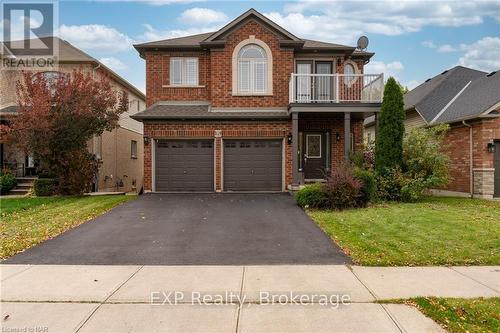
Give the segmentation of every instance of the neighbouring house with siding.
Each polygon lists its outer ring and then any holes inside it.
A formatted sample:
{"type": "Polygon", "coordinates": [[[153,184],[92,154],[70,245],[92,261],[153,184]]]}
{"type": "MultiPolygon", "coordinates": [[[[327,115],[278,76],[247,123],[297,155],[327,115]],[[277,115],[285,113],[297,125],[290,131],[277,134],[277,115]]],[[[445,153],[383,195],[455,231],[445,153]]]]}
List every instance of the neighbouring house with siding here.
{"type": "MultiPolygon", "coordinates": [[[[448,186],[438,191],[443,194],[454,195],[464,195],[485,198],[500,197],[500,72],[488,73],[468,68],[457,66],[428,80],[404,95],[406,116],[405,125],[406,132],[416,127],[430,126],[442,123],[450,124],[450,129],[445,140],[446,150],[450,158],[450,167],[451,181],[448,186]]],[[[374,140],[376,131],[376,117],[368,117],[364,123],[364,135],[365,141],[374,140]]]]}
{"type": "MultiPolygon", "coordinates": [[[[139,192],[143,185],[143,124],[131,118],[131,116],[145,109],[145,95],[131,84],[97,60],[64,40],[57,38],[53,39],[59,46],[59,60],[56,71],[37,71],[48,78],[59,73],[71,73],[75,70],[91,73],[94,77],[107,76],[114,88],[128,93],[129,107],[127,111],[120,116],[118,127],[112,131],[105,132],[88,143],[88,148],[100,161],[99,171],[94,186],[95,191],[108,191],[139,192]]],[[[23,78],[20,71],[1,69],[0,74],[0,122],[8,124],[16,115],[17,111],[16,82],[23,78]]],[[[8,168],[20,178],[36,176],[36,162],[31,155],[25,153],[3,138],[1,142],[1,155],[0,159],[2,168],[8,168]]],[[[19,189],[19,194],[23,191],[19,189]]]]}

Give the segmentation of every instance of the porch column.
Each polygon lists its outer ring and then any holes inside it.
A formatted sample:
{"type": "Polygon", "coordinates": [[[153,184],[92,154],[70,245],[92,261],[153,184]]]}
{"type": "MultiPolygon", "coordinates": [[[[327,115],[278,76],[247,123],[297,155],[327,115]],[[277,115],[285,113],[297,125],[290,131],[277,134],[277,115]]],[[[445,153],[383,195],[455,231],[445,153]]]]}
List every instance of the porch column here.
{"type": "Polygon", "coordinates": [[[344,115],[344,152],[345,162],[349,161],[349,157],[351,148],[351,131],[350,126],[351,128],[351,123],[350,112],[345,112],[344,115]]]}
{"type": "Polygon", "coordinates": [[[292,113],[292,187],[300,186],[299,185],[298,159],[299,158],[298,153],[298,142],[299,138],[298,131],[298,114],[299,113],[296,112],[292,113]]]}

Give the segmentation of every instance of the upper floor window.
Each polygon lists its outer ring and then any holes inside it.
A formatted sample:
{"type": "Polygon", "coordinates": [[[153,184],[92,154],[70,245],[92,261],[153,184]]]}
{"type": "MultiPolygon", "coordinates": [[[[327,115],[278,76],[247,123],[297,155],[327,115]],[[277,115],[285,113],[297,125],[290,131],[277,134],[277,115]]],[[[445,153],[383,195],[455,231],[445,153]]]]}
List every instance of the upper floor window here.
{"type": "Polygon", "coordinates": [[[349,62],[347,62],[345,63],[344,64],[345,84],[347,84],[349,85],[354,83],[356,79],[355,73],[356,75],[356,69],[354,64],[349,62]]]}
{"type": "Polygon", "coordinates": [[[185,57],[181,58],[170,58],[170,85],[187,86],[198,86],[199,81],[198,80],[199,76],[198,65],[198,58],[188,58],[185,57]]]}
{"type": "Polygon", "coordinates": [[[57,83],[60,78],[67,78],[68,74],[55,71],[47,71],[43,72],[35,73],[32,77],[33,82],[35,82],[40,79],[43,79],[48,88],[50,89],[52,96],[54,96],[57,88],[57,83]]]}
{"type": "Polygon", "coordinates": [[[251,37],[237,45],[233,54],[233,94],[240,95],[268,95],[272,94],[272,56],[270,48],[265,43],[250,36],[251,37]]]}

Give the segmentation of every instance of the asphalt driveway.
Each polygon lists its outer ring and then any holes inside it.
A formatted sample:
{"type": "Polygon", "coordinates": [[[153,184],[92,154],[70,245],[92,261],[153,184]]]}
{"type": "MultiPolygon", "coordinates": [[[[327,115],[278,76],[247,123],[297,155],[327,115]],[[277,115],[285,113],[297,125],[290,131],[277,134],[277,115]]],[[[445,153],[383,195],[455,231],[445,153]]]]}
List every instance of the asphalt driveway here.
{"type": "Polygon", "coordinates": [[[15,256],[3,263],[42,264],[170,265],[241,265],[264,264],[341,264],[350,263],[350,259],[319,229],[295,203],[289,194],[150,194],[126,203],[95,219],[15,256]]]}

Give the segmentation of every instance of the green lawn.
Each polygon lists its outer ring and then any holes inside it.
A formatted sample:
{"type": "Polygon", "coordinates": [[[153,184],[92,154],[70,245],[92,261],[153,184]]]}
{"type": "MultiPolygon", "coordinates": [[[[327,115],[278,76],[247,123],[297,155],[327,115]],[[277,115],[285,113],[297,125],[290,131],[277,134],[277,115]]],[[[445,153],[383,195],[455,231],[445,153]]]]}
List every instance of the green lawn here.
{"type": "Polygon", "coordinates": [[[349,254],[357,264],[373,266],[426,265],[500,265],[500,202],[475,199],[429,197],[418,203],[392,203],[377,205],[367,208],[342,211],[331,211],[311,210],[306,213],[349,254]]]}
{"type": "Polygon", "coordinates": [[[473,299],[426,298],[416,298],[405,302],[415,306],[423,313],[438,323],[451,332],[471,332],[500,332],[500,298],[491,298],[485,299],[481,298],[473,299]]]}
{"type": "Polygon", "coordinates": [[[134,196],[117,195],[119,196],[94,196],[72,197],[0,198],[0,258],[6,258],[42,242],[95,217],[128,200],[135,198],[134,196]]]}

